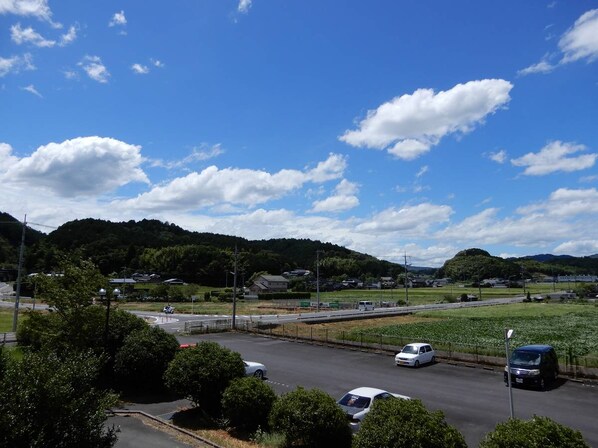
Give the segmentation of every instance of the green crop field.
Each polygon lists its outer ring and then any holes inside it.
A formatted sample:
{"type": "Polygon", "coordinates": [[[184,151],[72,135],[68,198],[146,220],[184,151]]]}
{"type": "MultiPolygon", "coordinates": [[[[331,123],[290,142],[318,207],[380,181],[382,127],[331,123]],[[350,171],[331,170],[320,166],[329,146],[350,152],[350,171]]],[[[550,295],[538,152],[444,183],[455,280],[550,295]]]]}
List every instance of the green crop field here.
{"type": "Polygon", "coordinates": [[[354,339],[370,336],[375,341],[380,334],[385,337],[418,340],[426,340],[441,345],[449,343],[462,347],[473,346],[500,350],[504,345],[504,329],[515,329],[512,343],[514,347],[526,344],[546,344],[553,345],[560,356],[588,356],[594,358],[598,357],[598,306],[590,304],[523,303],[519,304],[452,310],[424,312],[416,314],[418,318],[424,318],[424,321],[364,329],[352,330],[354,339]]]}

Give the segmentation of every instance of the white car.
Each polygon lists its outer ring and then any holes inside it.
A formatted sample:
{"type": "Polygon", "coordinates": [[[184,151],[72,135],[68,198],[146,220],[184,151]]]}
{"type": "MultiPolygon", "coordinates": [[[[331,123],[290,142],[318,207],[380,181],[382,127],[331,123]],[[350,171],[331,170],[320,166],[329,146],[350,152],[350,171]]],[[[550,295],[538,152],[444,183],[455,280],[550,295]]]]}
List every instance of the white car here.
{"type": "Polygon", "coordinates": [[[245,366],[245,372],[246,376],[253,376],[261,379],[265,378],[267,374],[267,370],[264,364],[248,361],[243,361],[245,366]]]}
{"type": "Polygon", "coordinates": [[[350,421],[351,428],[354,432],[358,430],[361,422],[370,410],[374,402],[378,400],[399,398],[402,399],[410,399],[410,397],[389,392],[381,389],[369,387],[360,387],[350,391],[343,396],[337,403],[347,415],[350,421]]]}
{"type": "Polygon", "coordinates": [[[404,346],[402,350],[395,357],[395,362],[397,366],[405,365],[408,366],[418,367],[422,364],[431,363],[435,363],[435,352],[431,345],[427,343],[412,343],[404,346]]]}

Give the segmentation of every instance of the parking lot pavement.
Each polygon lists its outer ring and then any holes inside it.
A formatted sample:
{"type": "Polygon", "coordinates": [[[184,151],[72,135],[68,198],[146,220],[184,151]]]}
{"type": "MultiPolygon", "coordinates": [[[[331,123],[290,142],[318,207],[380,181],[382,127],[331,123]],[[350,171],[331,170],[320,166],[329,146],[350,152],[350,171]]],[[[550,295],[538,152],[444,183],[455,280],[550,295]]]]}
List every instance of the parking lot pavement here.
{"type": "Polygon", "coordinates": [[[113,425],[119,429],[117,434],[118,440],[114,446],[117,448],[162,448],[166,447],[173,448],[185,448],[204,447],[209,446],[204,444],[200,445],[196,441],[196,444],[189,444],[182,441],[174,434],[169,433],[148,425],[141,419],[134,416],[126,416],[116,415],[108,418],[106,422],[108,426],[113,425]]]}

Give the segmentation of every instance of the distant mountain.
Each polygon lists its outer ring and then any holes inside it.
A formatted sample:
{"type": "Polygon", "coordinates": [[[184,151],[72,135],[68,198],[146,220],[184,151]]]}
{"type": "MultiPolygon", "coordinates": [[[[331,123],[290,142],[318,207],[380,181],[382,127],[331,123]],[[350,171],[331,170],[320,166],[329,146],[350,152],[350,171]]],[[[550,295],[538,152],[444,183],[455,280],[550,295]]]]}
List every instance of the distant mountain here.
{"type": "Polygon", "coordinates": [[[557,259],[566,259],[575,258],[575,257],[568,255],[563,255],[543,254],[537,254],[539,255],[526,256],[521,258],[528,259],[529,259],[541,262],[546,262],[551,261],[557,259]]]}

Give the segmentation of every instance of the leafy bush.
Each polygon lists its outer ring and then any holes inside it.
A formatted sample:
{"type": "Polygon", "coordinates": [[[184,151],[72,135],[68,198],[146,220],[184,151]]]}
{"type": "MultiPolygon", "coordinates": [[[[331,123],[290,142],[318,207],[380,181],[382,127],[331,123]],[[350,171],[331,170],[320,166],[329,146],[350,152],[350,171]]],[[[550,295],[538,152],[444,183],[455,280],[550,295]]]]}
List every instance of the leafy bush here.
{"type": "Polygon", "coordinates": [[[534,416],[532,419],[525,421],[518,419],[510,419],[497,425],[494,431],[487,434],[480,444],[480,448],[535,448],[539,447],[546,448],[589,448],[589,445],[584,441],[580,432],[567,427],[555,422],[548,417],[534,416]]]}
{"type": "Polygon", "coordinates": [[[177,352],[167,369],[164,376],[166,386],[174,392],[189,399],[195,404],[200,406],[208,413],[215,415],[219,413],[223,392],[233,379],[243,377],[245,373],[244,364],[239,354],[221,346],[214,342],[201,342],[194,347],[184,349],[177,352]]]}
{"type": "Polygon", "coordinates": [[[352,436],[346,415],[333,399],[326,393],[317,389],[306,390],[298,386],[297,389],[282,396],[274,404],[270,417],[270,425],[274,431],[284,434],[287,446],[298,443],[303,446],[316,448],[320,447],[324,448],[331,447],[342,448],[351,446],[352,436]]]}
{"type": "Polygon", "coordinates": [[[20,448],[31,447],[88,448],[107,448],[113,446],[116,440],[114,428],[105,429],[104,424],[107,417],[105,410],[116,404],[116,398],[95,388],[100,365],[98,359],[92,353],[77,353],[66,358],[60,358],[56,353],[36,352],[27,354],[20,360],[9,357],[6,365],[4,374],[0,379],[0,446],[20,448]]]}
{"type": "Polygon", "coordinates": [[[258,428],[267,429],[268,425],[268,416],[277,397],[272,388],[260,379],[253,377],[247,377],[234,379],[224,392],[222,402],[222,408],[224,417],[228,419],[232,427],[244,430],[250,432],[255,432],[258,428]]]}
{"type": "Polygon", "coordinates": [[[135,331],[126,336],[122,346],[115,356],[115,373],[118,385],[122,390],[132,392],[162,390],[164,386],[163,377],[169,363],[174,357],[179,345],[175,336],[157,327],[148,327],[135,331]]]}
{"type": "Polygon", "coordinates": [[[466,448],[467,446],[463,437],[457,430],[446,422],[441,411],[428,411],[420,400],[387,399],[377,401],[362,422],[359,432],[355,435],[353,448],[408,448],[415,447],[438,448],[466,448]]]}

